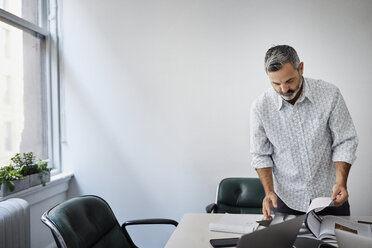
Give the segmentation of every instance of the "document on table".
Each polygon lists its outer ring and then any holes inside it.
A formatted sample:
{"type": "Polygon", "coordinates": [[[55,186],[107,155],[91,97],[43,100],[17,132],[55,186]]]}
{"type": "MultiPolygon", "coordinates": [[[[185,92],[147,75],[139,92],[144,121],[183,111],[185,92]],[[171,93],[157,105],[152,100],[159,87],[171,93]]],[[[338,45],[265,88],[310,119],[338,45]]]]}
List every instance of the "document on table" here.
{"type": "Polygon", "coordinates": [[[252,232],[256,230],[259,224],[255,221],[262,220],[262,217],[258,217],[257,215],[250,215],[234,214],[230,214],[226,213],[218,220],[220,221],[214,222],[209,224],[209,228],[211,231],[226,232],[244,234],[252,232]]]}

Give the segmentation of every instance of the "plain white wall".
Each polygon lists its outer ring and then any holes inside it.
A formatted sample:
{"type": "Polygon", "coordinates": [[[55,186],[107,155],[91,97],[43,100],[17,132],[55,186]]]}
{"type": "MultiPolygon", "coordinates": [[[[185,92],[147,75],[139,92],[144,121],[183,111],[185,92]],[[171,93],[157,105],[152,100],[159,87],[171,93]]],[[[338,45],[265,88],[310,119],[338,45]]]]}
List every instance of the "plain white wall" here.
{"type": "MultiPolygon", "coordinates": [[[[272,44],[289,44],[296,48],[301,60],[305,62],[305,76],[323,79],[337,85],[341,90],[354,120],[360,140],[358,158],[351,171],[349,185],[352,215],[372,215],[370,150],[372,146],[370,96],[372,89],[370,73],[372,66],[372,0],[263,1],[189,0],[177,1],[171,0],[133,1],[65,0],[61,2],[62,19],[62,79],[64,110],[62,121],[65,141],[62,148],[63,170],[73,171],[76,177],[69,195],[94,194],[102,196],[109,202],[120,222],[134,218],[165,217],[180,220],[185,212],[203,212],[206,205],[214,201],[216,187],[221,178],[233,176],[257,176],[250,165],[249,142],[249,109],[253,99],[270,86],[263,68],[263,59],[266,51],[272,44]]],[[[151,237],[142,242],[154,247],[164,245],[172,228],[168,228],[155,245],[151,237]]],[[[142,236],[135,232],[134,237],[142,236]]]]}

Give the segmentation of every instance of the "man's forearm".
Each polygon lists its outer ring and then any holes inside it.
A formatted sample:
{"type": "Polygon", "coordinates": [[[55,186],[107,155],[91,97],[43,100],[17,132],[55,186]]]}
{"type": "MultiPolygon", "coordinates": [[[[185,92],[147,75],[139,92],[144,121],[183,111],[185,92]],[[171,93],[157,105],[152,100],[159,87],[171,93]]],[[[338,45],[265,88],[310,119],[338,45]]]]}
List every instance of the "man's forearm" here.
{"type": "Polygon", "coordinates": [[[334,163],[335,167],[336,179],[336,184],[340,185],[346,188],[347,186],[347,180],[351,165],[345,162],[343,162],[339,161],[341,162],[336,162],[334,163]]]}
{"type": "Polygon", "coordinates": [[[272,167],[267,167],[269,168],[264,168],[256,169],[262,184],[264,188],[265,194],[267,195],[272,192],[274,192],[273,180],[272,175],[272,167]]]}

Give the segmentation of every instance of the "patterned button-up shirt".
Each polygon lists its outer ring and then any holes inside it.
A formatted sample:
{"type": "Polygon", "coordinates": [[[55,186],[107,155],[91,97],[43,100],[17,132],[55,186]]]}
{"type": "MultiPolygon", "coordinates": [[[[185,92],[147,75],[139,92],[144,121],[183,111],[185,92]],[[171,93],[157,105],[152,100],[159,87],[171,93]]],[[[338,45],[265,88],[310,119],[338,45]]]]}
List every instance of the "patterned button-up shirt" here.
{"type": "Polygon", "coordinates": [[[356,160],[355,154],[358,143],[356,131],[342,95],[337,87],[323,81],[308,78],[304,78],[303,91],[294,105],[289,104],[278,95],[272,87],[265,92],[253,102],[251,110],[251,144],[252,164],[255,169],[273,167],[273,177],[275,193],[292,209],[306,212],[311,199],[323,196],[330,197],[332,193],[332,187],[335,182],[335,173],[334,162],[341,161],[351,164],[356,160]]]}

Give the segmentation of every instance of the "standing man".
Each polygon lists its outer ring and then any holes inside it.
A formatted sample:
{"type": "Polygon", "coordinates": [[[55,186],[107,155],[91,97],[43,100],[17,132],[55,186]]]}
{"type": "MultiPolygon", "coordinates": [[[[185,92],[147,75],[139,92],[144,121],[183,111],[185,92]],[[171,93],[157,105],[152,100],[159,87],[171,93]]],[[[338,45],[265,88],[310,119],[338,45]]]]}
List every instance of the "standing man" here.
{"type": "Polygon", "coordinates": [[[267,52],[265,58],[265,69],[272,86],[253,102],[251,110],[251,144],[252,164],[259,176],[265,191],[265,197],[263,201],[263,213],[266,219],[271,219],[271,208],[274,207],[274,212],[279,212],[298,215],[305,213],[312,199],[319,197],[331,197],[336,207],[325,208],[320,214],[344,215],[350,216],[350,207],[348,202],[347,179],[351,165],[356,159],[355,153],[358,143],[357,135],[352,120],[340,91],[336,86],[323,81],[303,77],[304,63],[300,61],[295,49],[286,45],[271,47],[267,52]]]}

